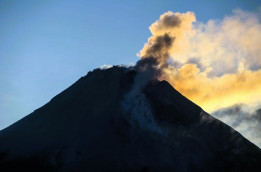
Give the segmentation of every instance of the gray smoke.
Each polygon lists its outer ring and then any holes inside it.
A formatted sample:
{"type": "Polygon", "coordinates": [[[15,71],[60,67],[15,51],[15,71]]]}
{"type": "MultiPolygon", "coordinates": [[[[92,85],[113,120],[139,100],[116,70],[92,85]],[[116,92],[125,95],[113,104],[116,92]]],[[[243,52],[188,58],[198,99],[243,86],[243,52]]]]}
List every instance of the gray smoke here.
{"type": "Polygon", "coordinates": [[[171,47],[173,43],[175,38],[166,33],[163,35],[157,36],[154,41],[150,44],[146,50],[144,55],[140,57],[142,58],[136,63],[135,67],[136,71],[140,74],[144,73],[145,71],[147,77],[148,73],[151,74],[150,78],[148,79],[158,78],[162,73],[162,69],[168,66],[169,53],[168,52],[171,47]]]}
{"type": "Polygon", "coordinates": [[[227,108],[221,109],[212,113],[212,115],[230,126],[239,132],[245,137],[249,140],[250,140],[255,144],[261,148],[261,108],[259,107],[254,110],[250,110],[253,109],[246,105],[241,104],[239,105],[235,105],[227,108]]]}
{"type": "Polygon", "coordinates": [[[162,22],[160,26],[162,26],[166,28],[168,27],[169,28],[175,27],[179,27],[181,23],[181,20],[178,16],[174,15],[166,15],[162,17],[161,22],[162,22]]]}
{"type": "Polygon", "coordinates": [[[173,13],[169,12],[161,16],[159,20],[154,23],[150,28],[153,27],[152,35],[149,39],[147,45],[146,43],[141,51],[140,59],[134,67],[137,73],[135,77],[133,85],[131,90],[126,94],[122,104],[123,109],[132,117],[130,118],[139,122],[140,126],[144,126],[145,122],[147,124],[145,128],[149,129],[149,130],[162,133],[160,129],[154,121],[147,98],[143,93],[143,90],[147,83],[151,80],[160,78],[163,75],[164,69],[168,68],[169,66],[168,60],[170,59],[170,50],[173,46],[176,34],[176,29],[182,29],[182,19],[184,19],[184,16],[178,13],[173,13]]]}

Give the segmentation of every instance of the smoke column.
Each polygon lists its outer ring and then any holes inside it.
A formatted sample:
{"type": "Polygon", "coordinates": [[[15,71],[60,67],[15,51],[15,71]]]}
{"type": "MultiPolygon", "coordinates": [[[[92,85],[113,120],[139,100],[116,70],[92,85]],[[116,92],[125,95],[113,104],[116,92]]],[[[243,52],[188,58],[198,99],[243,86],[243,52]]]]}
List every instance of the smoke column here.
{"type": "Polygon", "coordinates": [[[261,103],[261,32],[260,13],[252,13],[240,10],[235,10],[231,16],[227,16],[222,20],[209,20],[207,23],[197,22],[194,13],[190,12],[184,13],[179,13],[167,12],[160,16],[160,18],[149,27],[152,35],[139,53],[140,59],[136,65],[137,71],[147,72],[147,78],[156,78],[160,80],[166,80],[181,93],[210,113],[219,109],[239,104],[257,105],[261,103]]]}
{"type": "Polygon", "coordinates": [[[139,109],[142,113],[142,105],[134,101],[138,96],[140,101],[147,105],[146,110],[150,109],[145,96],[142,96],[141,91],[149,80],[153,79],[166,80],[181,93],[188,98],[219,119],[235,128],[245,136],[260,147],[260,132],[258,132],[261,120],[251,120],[254,119],[259,119],[260,114],[261,96],[261,34],[260,13],[253,13],[240,10],[234,10],[232,16],[227,16],[222,20],[210,20],[206,23],[197,22],[193,12],[181,13],[166,12],[160,18],[149,27],[152,35],[139,54],[140,60],[136,63],[135,68],[138,73],[132,90],[127,94],[125,104],[128,110],[133,109],[139,109]],[[248,110],[243,110],[241,104],[245,104],[248,110]]]}

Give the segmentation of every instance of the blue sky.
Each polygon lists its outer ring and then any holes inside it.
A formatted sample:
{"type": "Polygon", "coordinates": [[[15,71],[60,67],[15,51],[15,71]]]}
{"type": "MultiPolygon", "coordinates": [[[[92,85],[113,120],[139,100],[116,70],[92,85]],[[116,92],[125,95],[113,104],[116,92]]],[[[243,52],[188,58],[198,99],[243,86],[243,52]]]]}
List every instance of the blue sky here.
{"type": "Polygon", "coordinates": [[[231,14],[233,9],[238,8],[249,11],[256,11],[261,4],[260,2],[248,0],[218,0],[214,1],[203,0],[179,1],[169,0],[156,1],[150,0],[138,1],[87,1],[75,0],[51,1],[47,0],[43,1],[27,0],[28,1],[12,0],[0,0],[0,130],[4,128],[32,112],[46,103],[53,97],[68,87],[91,70],[105,64],[127,64],[134,63],[139,59],[136,55],[146,42],[148,38],[151,34],[148,28],[161,14],[167,11],[179,12],[194,11],[198,21],[206,22],[210,19],[221,19],[225,16],[231,14]]]}

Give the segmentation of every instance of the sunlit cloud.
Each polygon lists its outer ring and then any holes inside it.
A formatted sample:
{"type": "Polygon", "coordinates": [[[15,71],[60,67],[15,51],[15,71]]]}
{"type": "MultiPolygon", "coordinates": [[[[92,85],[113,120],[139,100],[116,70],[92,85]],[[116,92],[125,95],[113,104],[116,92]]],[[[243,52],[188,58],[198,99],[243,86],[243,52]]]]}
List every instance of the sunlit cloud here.
{"type": "Polygon", "coordinates": [[[160,16],[158,20],[149,27],[152,34],[148,41],[140,52],[139,57],[144,58],[151,56],[156,57],[159,62],[158,68],[160,68],[162,74],[158,77],[168,81],[180,92],[208,112],[212,112],[220,108],[228,107],[238,103],[251,104],[251,105],[261,103],[261,32],[260,13],[252,13],[240,10],[235,10],[231,16],[228,16],[221,20],[209,20],[207,23],[197,22],[193,12],[181,13],[168,12],[160,16]],[[170,46],[166,46],[159,51],[151,51],[151,50],[159,38],[166,34],[171,37],[173,41],[170,46]]]}

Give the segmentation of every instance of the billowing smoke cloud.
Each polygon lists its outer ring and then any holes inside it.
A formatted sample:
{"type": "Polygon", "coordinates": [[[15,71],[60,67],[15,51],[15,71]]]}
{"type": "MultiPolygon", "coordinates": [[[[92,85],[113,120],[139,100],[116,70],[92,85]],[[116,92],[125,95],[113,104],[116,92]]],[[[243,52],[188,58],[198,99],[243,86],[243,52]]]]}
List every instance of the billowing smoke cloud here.
{"type": "Polygon", "coordinates": [[[194,14],[190,12],[184,14],[178,13],[167,12],[161,16],[159,20],[154,23],[150,26],[150,30],[153,35],[148,39],[148,43],[145,44],[143,49],[141,50],[139,56],[142,58],[136,63],[135,68],[138,73],[138,75],[135,79],[134,87],[131,92],[131,95],[135,95],[140,93],[140,89],[144,87],[148,80],[162,78],[164,75],[164,70],[168,70],[169,68],[170,52],[174,49],[178,49],[176,48],[180,46],[178,44],[186,34],[190,33],[191,29],[191,24],[195,19],[194,14]]]}
{"type": "Polygon", "coordinates": [[[251,104],[261,103],[261,32],[260,15],[257,13],[251,13],[240,10],[235,10],[232,16],[225,17],[223,20],[211,20],[206,23],[196,22],[194,13],[188,12],[183,14],[179,13],[168,12],[160,16],[158,20],[149,27],[152,35],[144,46],[139,55],[141,59],[136,66],[140,71],[150,71],[150,78],[154,77],[166,80],[172,84],[177,90],[200,106],[208,112],[212,112],[220,108],[228,107],[238,103],[251,104]]]}
{"type": "Polygon", "coordinates": [[[140,117],[144,116],[152,122],[147,122],[149,125],[144,128],[155,132],[164,133],[157,125],[154,121],[149,105],[148,101],[142,91],[145,86],[149,80],[161,78],[164,74],[164,70],[169,68],[170,53],[174,47],[179,47],[175,45],[184,35],[186,31],[189,32],[191,25],[186,23],[190,23],[195,20],[194,14],[189,12],[184,14],[168,12],[162,15],[158,21],[151,25],[150,29],[153,35],[148,39],[148,42],[141,51],[140,54],[141,59],[137,62],[134,68],[137,72],[134,83],[133,87],[130,92],[125,95],[125,98],[122,104],[123,108],[131,114],[131,118],[135,119],[141,124],[139,125],[144,125],[145,118],[143,119],[140,117]],[[137,113],[138,115],[139,118],[137,118],[137,113]]]}
{"type": "Polygon", "coordinates": [[[190,12],[184,13],[185,14],[168,12],[162,15],[161,15],[159,20],[154,23],[150,26],[150,30],[153,35],[148,39],[148,43],[145,44],[143,49],[141,50],[139,55],[141,58],[136,65],[137,71],[152,71],[152,77],[156,77],[158,78],[162,76],[162,73],[165,68],[167,69],[169,65],[170,54],[173,50],[178,50],[180,47],[180,41],[184,40],[183,37],[191,32],[191,24],[195,19],[194,14],[190,12]]]}
{"type": "Polygon", "coordinates": [[[172,84],[178,91],[210,113],[214,116],[231,126],[257,145],[261,148],[261,141],[260,137],[261,133],[261,108],[260,110],[261,101],[261,18],[260,13],[252,13],[239,10],[235,10],[231,16],[227,16],[222,20],[211,20],[206,23],[196,22],[194,13],[188,12],[183,14],[179,13],[168,12],[160,16],[158,20],[150,26],[151,36],[140,52],[140,59],[135,66],[139,74],[136,78],[134,89],[128,94],[131,103],[135,96],[139,96],[141,90],[149,79],[156,78],[162,80],[166,80],[172,84]],[[252,107],[257,107],[259,104],[259,109],[252,107]]]}
{"type": "Polygon", "coordinates": [[[221,109],[211,114],[214,116],[232,127],[238,131],[248,139],[258,146],[261,147],[261,119],[261,108],[255,108],[244,105],[240,104],[242,105],[235,105],[231,107],[223,109],[221,109]]]}
{"type": "Polygon", "coordinates": [[[147,101],[141,93],[148,80],[156,78],[162,80],[166,80],[185,96],[200,106],[206,111],[210,113],[215,111],[214,116],[229,124],[255,143],[260,146],[261,144],[259,137],[261,133],[256,131],[260,129],[260,110],[254,112],[250,107],[261,104],[261,32],[260,13],[252,13],[239,10],[235,10],[231,16],[227,16],[222,20],[211,20],[206,23],[197,22],[193,12],[179,13],[168,12],[160,16],[158,20],[149,27],[152,35],[139,53],[140,59],[135,66],[138,73],[132,90],[126,96],[124,107],[129,111],[134,111],[136,108],[142,110],[142,105],[133,101],[141,97],[143,104],[147,101]],[[246,104],[249,108],[243,108],[243,106],[232,106],[236,104],[246,104]],[[217,110],[225,107],[230,107],[227,109],[217,110]]]}

